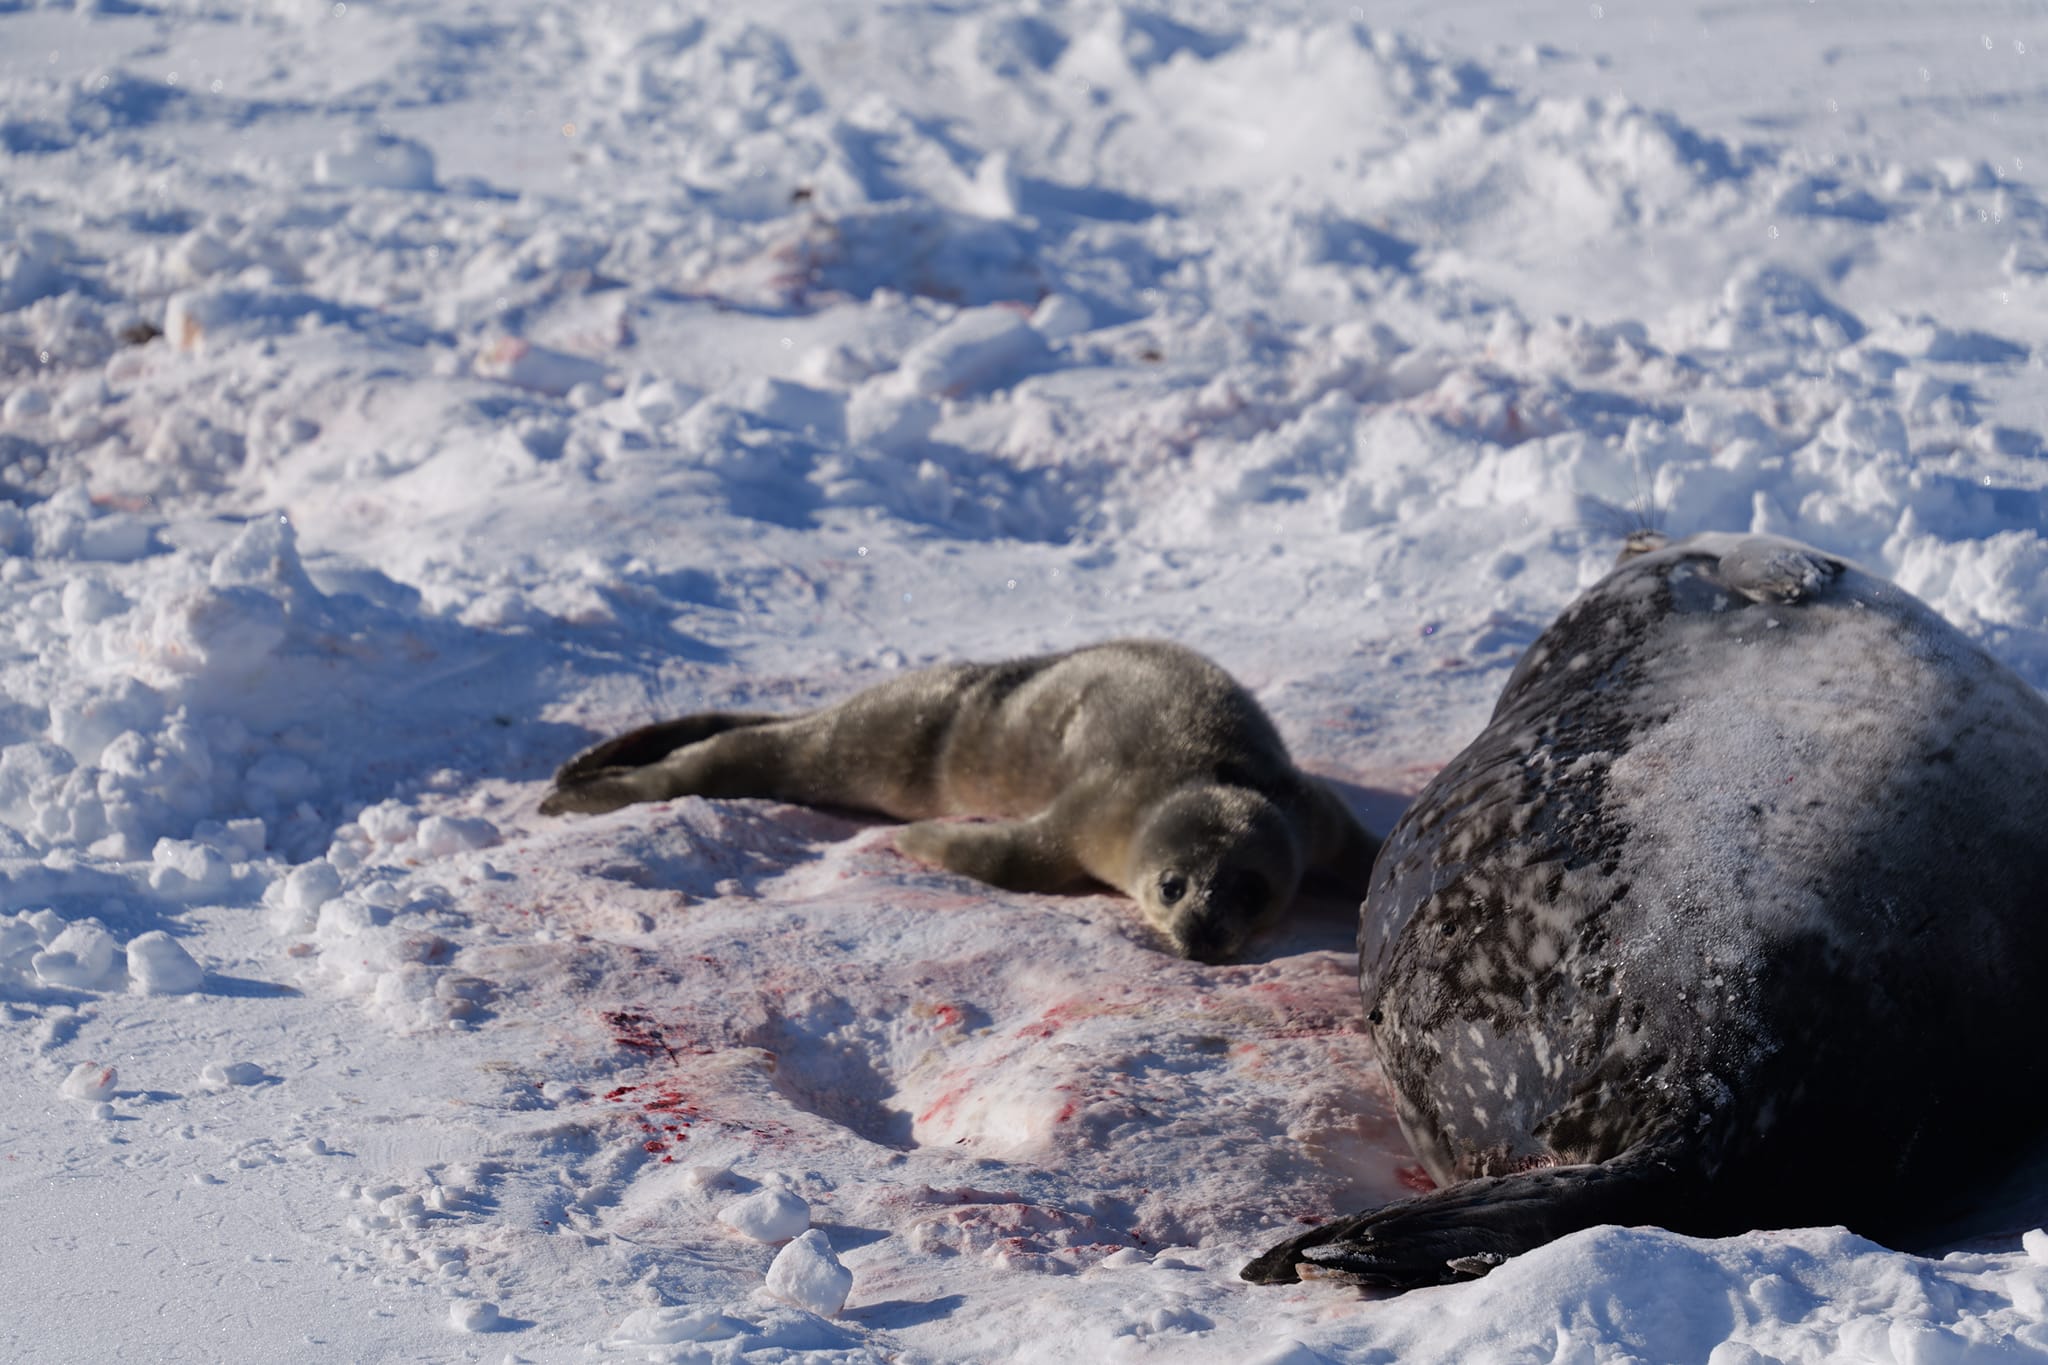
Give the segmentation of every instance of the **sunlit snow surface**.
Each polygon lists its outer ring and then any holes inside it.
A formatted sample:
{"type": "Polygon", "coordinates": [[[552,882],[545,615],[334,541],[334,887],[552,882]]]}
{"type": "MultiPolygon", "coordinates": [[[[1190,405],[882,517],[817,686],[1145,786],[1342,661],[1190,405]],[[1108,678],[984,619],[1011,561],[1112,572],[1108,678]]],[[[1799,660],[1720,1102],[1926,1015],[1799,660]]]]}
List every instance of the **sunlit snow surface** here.
{"type": "Polygon", "coordinates": [[[1655,502],[1668,528],[1782,531],[1862,561],[1923,597],[2039,685],[2048,682],[2048,228],[2044,25],[2006,4],[1346,5],[872,4],[0,3],[0,1357],[28,1360],[484,1360],[1945,1361],[2048,1356],[2048,1246],[2019,1196],[2009,1236],[1926,1261],[1821,1228],[1703,1243],[1654,1230],[1594,1229],[1518,1259],[1477,1284],[1383,1299],[1326,1284],[1255,1290],[1236,1267],[1305,1221],[1398,1197],[1418,1180],[1355,1015],[1349,906],[1316,902],[1236,967],[1169,958],[1118,898],[1005,895],[910,864],[875,825],[767,803],[683,801],[582,820],[534,814],[551,767],[593,737],[686,709],[813,705],[915,664],[1154,633],[1206,649],[1258,692],[1298,754],[1379,827],[1480,725],[1516,656],[1655,502]]]}

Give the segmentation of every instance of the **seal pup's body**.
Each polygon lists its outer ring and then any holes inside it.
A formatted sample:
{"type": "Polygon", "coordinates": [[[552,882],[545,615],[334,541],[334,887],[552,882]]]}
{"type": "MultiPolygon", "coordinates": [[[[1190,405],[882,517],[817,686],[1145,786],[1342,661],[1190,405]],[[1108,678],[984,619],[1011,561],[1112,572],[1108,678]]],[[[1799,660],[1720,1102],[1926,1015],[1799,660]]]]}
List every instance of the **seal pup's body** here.
{"type": "Polygon", "coordinates": [[[1705,535],[1631,556],[1563,613],[1519,662],[1485,731],[1431,782],[1388,837],[1360,917],[1361,986],[1369,1025],[1399,1100],[1403,1129],[1440,1190],[1322,1226],[1251,1263],[1246,1279],[1291,1282],[1301,1267],[1367,1284],[1400,1287],[1454,1280],[1571,1231],[1602,1223],[1653,1224],[1700,1235],[1829,1222],[1896,1243],[1916,1244],[2038,1150],[2048,1123],[2038,1018],[2048,991],[2048,702],[1899,587],[1800,544],[1772,538],[1705,535]]]}
{"type": "Polygon", "coordinates": [[[587,751],[561,768],[542,812],[597,811],[680,796],[757,797],[870,811],[913,823],[897,833],[898,846],[911,855],[1008,890],[1055,891],[1098,880],[1129,894],[1184,955],[1211,961],[1228,956],[1290,902],[1308,868],[1323,868],[1361,895],[1376,845],[1331,791],[1295,767],[1271,722],[1250,695],[1215,664],[1191,650],[1164,642],[1123,640],[1050,656],[931,667],[868,689],[839,704],[787,718],[751,713],[704,713],[636,730],[587,751]],[[994,817],[984,824],[944,821],[963,814],[994,817]]]}

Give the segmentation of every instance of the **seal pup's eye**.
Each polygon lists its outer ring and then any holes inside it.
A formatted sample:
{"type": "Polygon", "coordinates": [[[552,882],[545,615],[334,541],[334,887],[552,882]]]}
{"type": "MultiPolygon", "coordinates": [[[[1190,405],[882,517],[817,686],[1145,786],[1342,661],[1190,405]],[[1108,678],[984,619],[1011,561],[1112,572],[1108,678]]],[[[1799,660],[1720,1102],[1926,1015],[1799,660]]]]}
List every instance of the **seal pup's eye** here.
{"type": "Polygon", "coordinates": [[[1168,905],[1176,904],[1185,895],[1187,883],[1185,878],[1177,872],[1167,872],[1161,876],[1159,884],[1159,895],[1162,902],[1168,905]]]}

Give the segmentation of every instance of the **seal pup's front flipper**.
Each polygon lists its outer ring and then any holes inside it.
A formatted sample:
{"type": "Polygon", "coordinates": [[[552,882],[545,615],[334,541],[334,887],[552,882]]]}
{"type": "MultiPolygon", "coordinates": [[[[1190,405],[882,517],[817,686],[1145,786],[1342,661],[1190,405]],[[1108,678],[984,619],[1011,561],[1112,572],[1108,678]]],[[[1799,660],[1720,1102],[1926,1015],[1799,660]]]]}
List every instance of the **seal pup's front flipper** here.
{"type": "Polygon", "coordinates": [[[1326,1224],[1268,1251],[1241,1270],[1242,1279],[1261,1284],[1293,1283],[1302,1277],[1297,1267],[1307,1265],[1327,1276],[1370,1287],[1404,1289],[1452,1283],[1481,1276],[1509,1258],[1577,1230],[1605,1224],[1685,1223],[1699,1186],[1697,1177],[1686,1177],[1658,1151],[1639,1148],[1607,1162],[1543,1168],[1511,1175],[1475,1179],[1326,1224]]]}
{"type": "Polygon", "coordinates": [[[1059,837],[1043,815],[1029,819],[970,822],[937,820],[918,821],[896,830],[895,839],[900,850],[910,856],[993,886],[1020,892],[1052,892],[1070,889],[1087,879],[1088,874],[1069,850],[1072,841],[1059,837]]]}

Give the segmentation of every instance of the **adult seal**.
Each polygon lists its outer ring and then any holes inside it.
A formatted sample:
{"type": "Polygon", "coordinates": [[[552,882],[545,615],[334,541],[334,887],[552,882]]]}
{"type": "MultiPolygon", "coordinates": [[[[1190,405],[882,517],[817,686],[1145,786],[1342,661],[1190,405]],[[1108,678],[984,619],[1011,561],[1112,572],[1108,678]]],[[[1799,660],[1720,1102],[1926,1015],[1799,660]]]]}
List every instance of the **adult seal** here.
{"type": "Polygon", "coordinates": [[[828,707],[794,716],[720,712],[698,714],[638,729],[590,749],[560,768],[542,813],[593,812],[677,796],[752,797],[851,808],[914,822],[895,834],[903,852],[984,882],[1017,891],[1056,891],[1098,880],[1129,894],[1183,956],[1209,961],[1225,959],[1290,903],[1309,868],[1327,870],[1356,895],[1362,892],[1377,845],[1330,790],[1295,767],[1275,728],[1253,698],[1217,665],[1191,650],[1164,642],[1124,640],[1047,656],[942,666],[907,674],[828,707]],[[943,820],[964,814],[994,817],[978,824],[943,820]]]}
{"type": "Polygon", "coordinates": [[[1925,1245],[2040,1150],[2048,1109],[2038,1035],[2048,976],[2048,707],[2034,690],[1901,589],[1846,562],[1785,539],[1707,534],[1633,554],[1567,609],[1518,662],[1487,728],[1428,785],[1386,840],[1360,918],[1363,1005],[1410,1142],[1440,1189],[1316,1228],[1251,1263],[1246,1279],[1287,1283],[1305,1269],[1379,1287],[1451,1282],[1581,1227],[1649,1223],[1697,1236],[1833,1222],[1895,1245],[1925,1245]]]}

